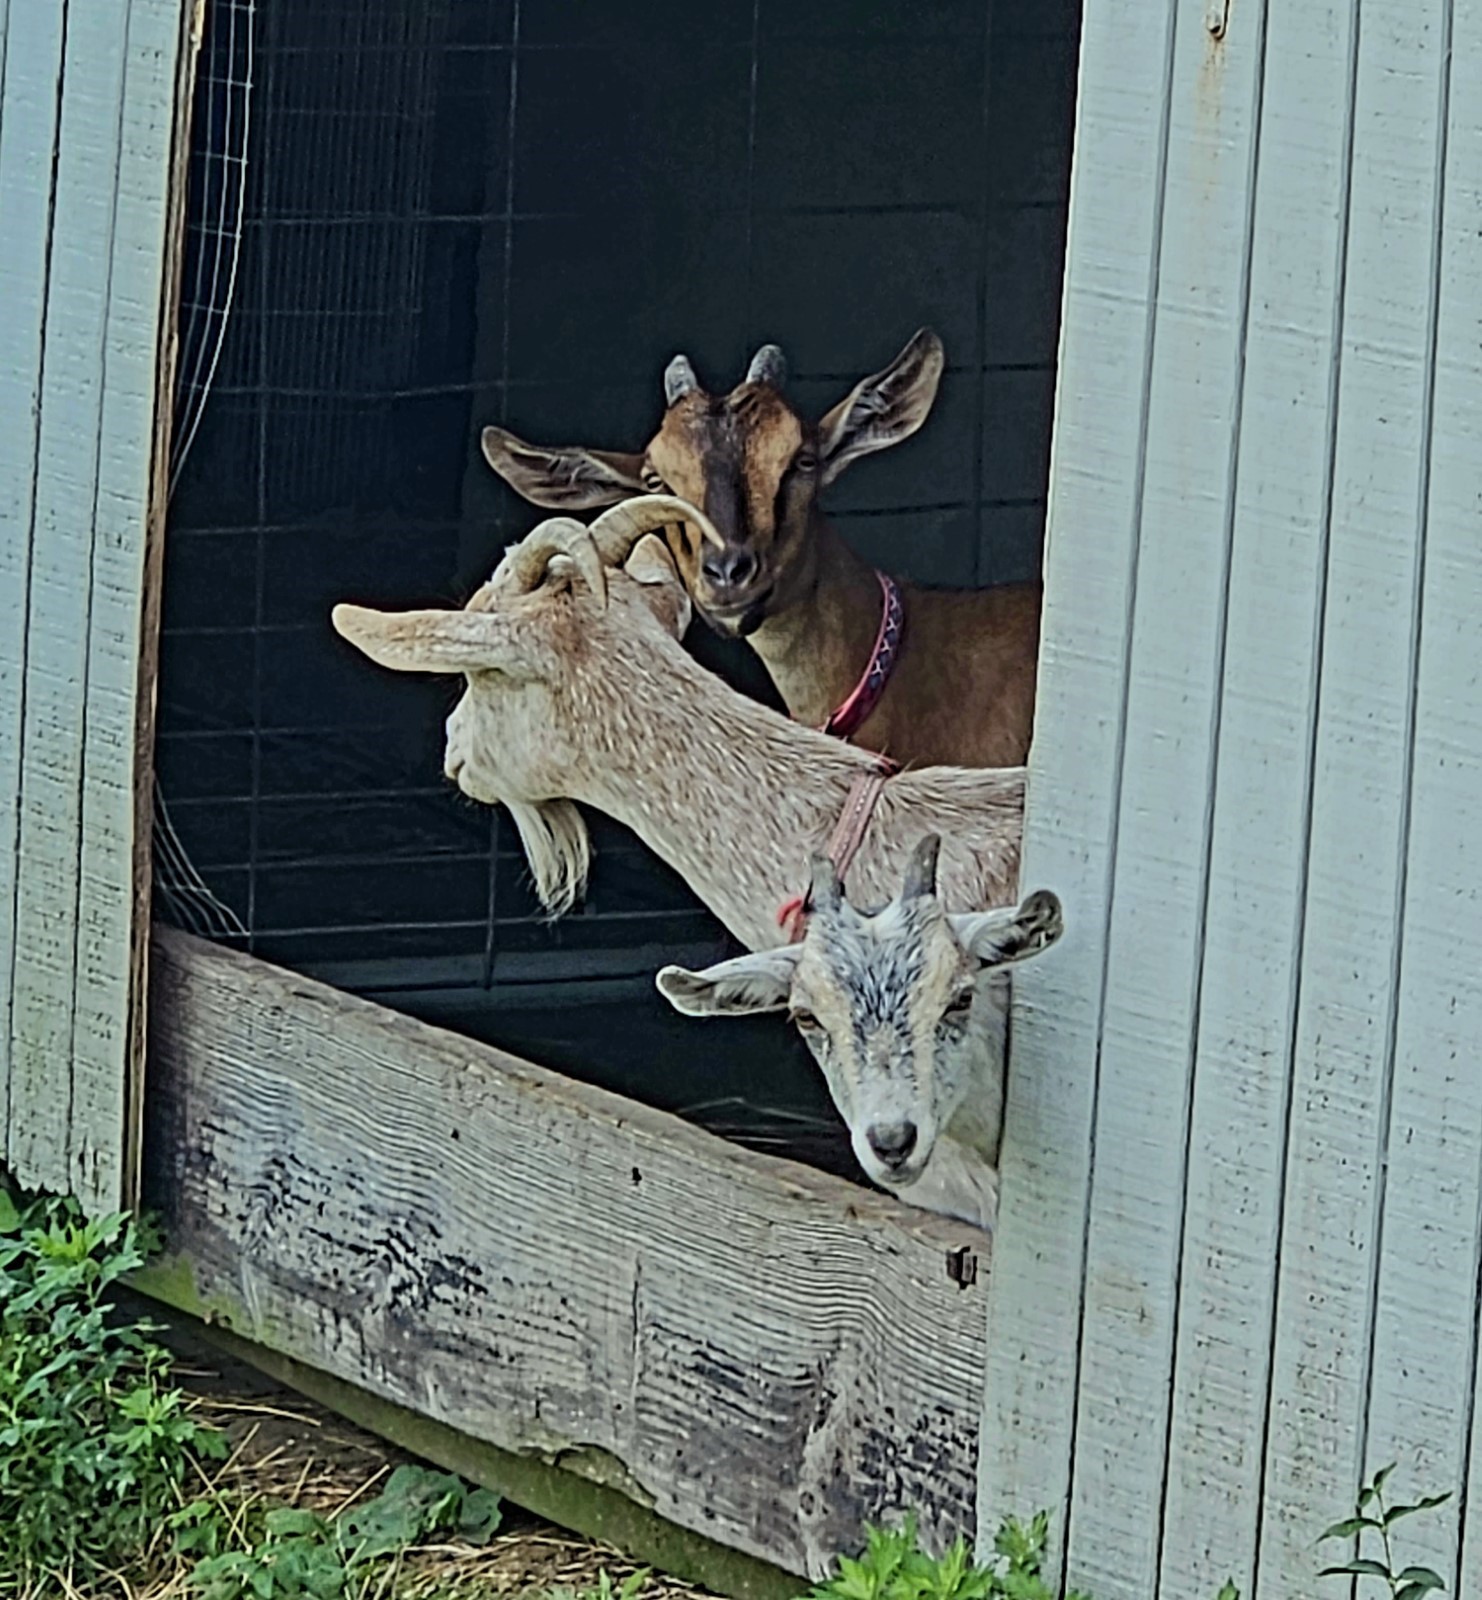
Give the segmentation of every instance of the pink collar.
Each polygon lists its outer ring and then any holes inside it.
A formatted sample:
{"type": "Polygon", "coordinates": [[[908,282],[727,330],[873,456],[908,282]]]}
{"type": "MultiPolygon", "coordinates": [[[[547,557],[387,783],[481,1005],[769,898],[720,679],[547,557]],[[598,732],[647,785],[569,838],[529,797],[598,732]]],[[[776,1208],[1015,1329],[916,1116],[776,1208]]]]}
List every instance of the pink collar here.
{"type": "MultiPolygon", "coordinates": [[[[842,882],[864,839],[886,782],[901,769],[888,757],[876,756],[874,765],[857,773],[852,781],[839,818],[826,844],[825,853],[833,863],[838,879],[842,882]]],[[[787,931],[790,943],[798,943],[803,936],[808,910],[807,895],[797,895],[785,902],[777,913],[778,926],[787,931]]]]}
{"type": "Polygon", "coordinates": [[[887,685],[897,659],[904,626],[903,603],[899,587],[893,578],[877,571],[875,575],[882,591],[882,613],[876,640],[872,652],[860,678],[846,699],[833,711],[818,730],[847,740],[865,722],[876,707],[887,685]]]}

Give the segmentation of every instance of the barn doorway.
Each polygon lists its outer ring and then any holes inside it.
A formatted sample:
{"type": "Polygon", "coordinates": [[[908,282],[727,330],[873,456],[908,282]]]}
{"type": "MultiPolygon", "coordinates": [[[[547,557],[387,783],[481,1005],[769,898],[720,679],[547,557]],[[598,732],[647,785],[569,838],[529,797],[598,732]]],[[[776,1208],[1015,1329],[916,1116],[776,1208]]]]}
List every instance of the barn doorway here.
{"type": "MultiPolygon", "coordinates": [[[[381,0],[212,0],[196,102],[176,461],[169,530],[159,704],[157,906],[159,917],[664,1108],[742,1142],[859,1178],[842,1128],[808,1054],[774,1018],[699,1032],[657,997],[651,975],[666,960],[700,965],[729,951],[726,935],[678,879],[618,828],[593,818],[598,864],[581,910],[552,926],[539,917],[513,827],[453,794],[439,779],[449,685],[375,673],[328,628],[331,603],[459,603],[538,516],[482,464],[477,432],[494,421],[533,439],[636,449],[658,419],[663,363],[683,349],[710,386],[728,388],[762,341],[785,347],[796,401],[818,413],[928,323],[943,336],[949,364],[934,414],[918,438],[853,470],[830,501],[836,523],[865,555],[894,573],[952,586],[1014,581],[1040,568],[1079,30],[1078,0],[832,0],[805,8],[764,0],[717,0],[703,7],[625,0],[381,0]]],[[[742,689],[771,697],[753,658],[695,628],[691,647],[742,689]]]]}

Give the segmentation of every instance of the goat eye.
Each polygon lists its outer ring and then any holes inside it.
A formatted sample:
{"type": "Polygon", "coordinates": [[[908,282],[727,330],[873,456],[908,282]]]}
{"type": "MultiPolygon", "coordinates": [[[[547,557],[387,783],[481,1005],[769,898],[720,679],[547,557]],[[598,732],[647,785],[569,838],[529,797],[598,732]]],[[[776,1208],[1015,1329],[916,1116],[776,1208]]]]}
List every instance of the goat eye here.
{"type": "Polygon", "coordinates": [[[651,466],[645,465],[641,471],[641,479],[646,489],[652,493],[667,493],[671,492],[668,485],[662,478],[651,466]]]}
{"type": "Polygon", "coordinates": [[[820,1026],[815,1015],[804,1008],[791,1012],[791,1020],[795,1026],[804,1031],[816,1031],[820,1026]]]}
{"type": "Polygon", "coordinates": [[[971,1011],[975,993],[970,989],[955,996],[949,1003],[944,1014],[944,1021],[959,1026],[966,1021],[971,1011]]]}
{"type": "Polygon", "coordinates": [[[801,451],[795,458],[793,464],[794,470],[803,474],[810,474],[816,471],[818,464],[818,456],[811,451],[801,451]]]}

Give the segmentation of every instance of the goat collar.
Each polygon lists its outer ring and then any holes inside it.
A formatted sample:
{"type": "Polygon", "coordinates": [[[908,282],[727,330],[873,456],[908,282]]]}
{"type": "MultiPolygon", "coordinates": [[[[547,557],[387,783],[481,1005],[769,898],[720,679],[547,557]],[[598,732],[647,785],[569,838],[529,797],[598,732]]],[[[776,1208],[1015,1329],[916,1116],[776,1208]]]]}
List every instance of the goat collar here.
{"type": "Polygon", "coordinates": [[[893,578],[879,571],[875,574],[882,592],[882,612],[874,648],[859,679],[850,693],[821,726],[820,731],[845,739],[850,738],[867,719],[876,707],[888,683],[898,656],[904,625],[904,611],[900,588],[893,578]]]}
{"type": "MultiPolygon", "coordinates": [[[[874,765],[857,773],[852,781],[840,815],[826,845],[825,850],[841,883],[864,839],[886,782],[900,770],[899,765],[885,756],[876,756],[874,765]]],[[[777,915],[778,925],[788,932],[788,943],[799,943],[804,933],[809,907],[806,894],[791,897],[780,907],[777,915]]]]}

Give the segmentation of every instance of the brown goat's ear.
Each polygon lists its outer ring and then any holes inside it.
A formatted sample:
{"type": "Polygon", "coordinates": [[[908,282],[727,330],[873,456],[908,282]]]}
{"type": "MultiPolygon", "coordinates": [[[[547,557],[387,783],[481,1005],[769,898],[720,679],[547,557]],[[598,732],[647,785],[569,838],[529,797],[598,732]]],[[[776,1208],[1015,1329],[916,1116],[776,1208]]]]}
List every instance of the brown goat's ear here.
{"type": "Polygon", "coordinates": [[[399,671],[447,674],[497,670],[517,679],[536,675],[536,664],[517,645],[503,619],[488,613],[451,610],[429,610],[389,613],[341,603],[333,608],[331,618],[335,631],[378,664],[399,671]]]}
{"type": "Polygon", "coordinates": [[[602,508],[646,491],[640,475],[643,455],[599,451],[576,447],[547,447],[528,444],[505,430],[491,426],[482,430],[481,449],[489,466],[523,497],[541,507],[572,510],[602,508]]]}
{"type": "Polygon", "coordinates": [[[1050,948],[1063,934],[1062,902],[1048,889],[1031,893],[1017,908],[1000,908],[985,912],[950,915],[948,919],[954,933],[967,953],[985,967],[999,967],[1031,958],[1050,948]]]}
{"type": "Polygon", "coordinates": [[[848,464],[859,457],[896,444],[911,436],[924,422],[934,401],[944,364],[944,352],[940,338],[930,329],[919,330],[890,365],[858,383],[848,396],[825,415],[819,425],[823,485],[832,482],[848,464]]]}
{"type": "Polygon", "coordinates": [[[692,613],[691,601],[679,573],[671,551],[660,534],[648,534],[636,545],[625,566],[626,573],[640,586],[642,598],[674,638],[681,638],[688,627],[692,613]]]}

